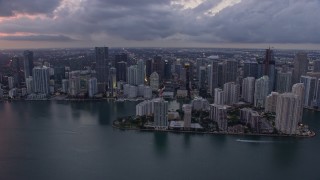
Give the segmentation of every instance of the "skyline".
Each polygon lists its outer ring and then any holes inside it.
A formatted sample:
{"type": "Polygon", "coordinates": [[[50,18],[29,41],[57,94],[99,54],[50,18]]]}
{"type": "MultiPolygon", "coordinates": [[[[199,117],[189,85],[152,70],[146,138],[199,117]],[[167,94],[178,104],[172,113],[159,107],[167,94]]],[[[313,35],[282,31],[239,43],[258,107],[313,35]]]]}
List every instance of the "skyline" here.
{"type": "Polygon", "coordinates": [[[149,47],[230,48],[264,48],[272,46],[278,49],[293,49],[320,50],[320,39],[317,35],[317,31],[320,27],[317,18],[320,14],[317,10],[320,6],[320,2],[316,0],[305,0],[299,1],[287,0],[283,1],[275,0],[264,2],[253,0],[169,0],[160,1],[152,0],[119,1],[113,0],[40,0],[29,2],[18,0],[0,1],[0,49],[49,48],[93,47],[98,46],[121,47],[149,47]]]}

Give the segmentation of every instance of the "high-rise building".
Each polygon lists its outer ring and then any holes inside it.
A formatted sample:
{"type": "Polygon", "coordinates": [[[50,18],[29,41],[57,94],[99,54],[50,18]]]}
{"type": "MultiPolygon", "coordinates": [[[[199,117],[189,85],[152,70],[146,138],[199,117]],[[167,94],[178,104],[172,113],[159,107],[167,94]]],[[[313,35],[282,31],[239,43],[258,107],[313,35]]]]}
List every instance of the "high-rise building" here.
{"type": "Polygon", "coordinates": [[[198,85],[199,89],[205,89],[206,87],[207,75],[206,70],[207,70],[205,66],[201,66],[199,69],[198,80],[198,85]]]}
{"type": "Polygon", "coordinates": [[[164,77],[164,61],[161,56],[157,55],[158,56],[154,56],[153,62],[153,66],[152,68],[153,72],[157,72],[159,76],[160,79],[163,79],[164,77]]]}
{"type": "Polygon", "coordinates": [[[258,77],[258,64],[257,62],[247,61],[245,63],[244,61],[243,68],[243,78],[250,77],[259,78],[261,77],[258,77]]]}
{"type": "Polygon", "coordinates": [[[121,62],[117,62],[116,65],[116,69],[117,77],[116,75],[117,81],[122,81],[126,82],[127,80],[127,63],[123,61],[119,61],[121,62]]]}
{"type": "Polygon", "coordinates": [[[217,122],[219,130],[222,131],[227,131],[228,127],[227,112],[228,106],[222,105],[211,104],[210,107],[210,119],[217,122]]]}
{"type": "Polygon", "coordinates": [[[136,82],[137,80],[137,85],[139,85],[144,84],[145,80],[145,64],[143,60],[139,60],[137,63],[137,78],[136,82]]]}
{"type": "Polygon", "coordinates": [[[215,88],[214,91],[214,104],[221,105],[225,105],[225,93],[222,89],[218,88],[215,88]]]}
{"type": "Polygon", "coordinates": [[[254,106],[256,107],[263,108],[265,105],[265,100],[267,96],[269,93],[269,80],[268,76],[263,76],[255,81],[255,85],[254,102],[254,106]]]}
{"type": "Polygon", "coordinates": [[[171,73],[172,75],[171,70],[171,62],[169,60],[165,60],[164,63],[164,79],[166,80],[170,80],[171,78],[171,73]]]}
{"type": "Polygon", "coordinates": [[[191,125],[191,117],[192,109],[192,105],[188,104],[184,104],[182,107],[184,114],[184,118],[183,116],[184,122],[184,128],[186,129],[190,129],[191,125]]]}
{"type": "Polygon", "coordinates": [[[33,62],[33,52],[28,50],[26,50],[26,52],[25,50],[23,54],[24,58],[24,72],[25,78],[29,78],[29,76],[32,76],[33,62]]]}
{"type": "Polygon", "coordinates": [[[301,122],[301,119],[299,113],[300,112],[302,108],[301,103],[301,99],[296,94],[292,93],[286,93],[279,95],[277,99],[276,114],[275,126],[278,131],[285,134],[296,134],[297,132],[297,128],[298,122],[301,122]]]}
{"type": "Polygon", "coordinates": [[[49,83],[50,79],[49,74],[49,68],[47,67],[34,67],[33,70],[33,79],[34,87],[33,85],[34,91],[34,93],[44,94],[48,95],[49,93],[49,83]]]}
{"type": "Polygon", "coordinates": [[[115,60],[114,64],[117,64],[119,62],[123,62],[128,63],[128,55],[125,53],[120,53],[115,55],[115,60]]]}
{"type": "Polygon", "coordinates": [[[303,83],[296,83],[298,84],[294,84],[292,88],[292,93],[296,94],[300,99],[301,104],[302,108],[300,108],[298,109],[299,113],[298,112],[299,118],[300,119],[302,119],[303,114],[303,106],[305,95],[305,87],[303,83]]]}
{"type": "Polygon", "coordinates": [[[9,78],[8,76],[8,85],[9,89],[15,88],[16,86],[14,77],[10,76],[9,78]]]}
{"type": "Polygon", "coordinates": [[[305,53],[297,53],[294,59],[294,67],[293,71],[292,84],[299,83],[300,81],[300,77],[307,74],[309,61],[308,62],[307,54],[305,53]]]}
{"type": "Polygon", "coordinates": [[[103,93],[106,91],[106,88],[108,80],[108,73],[109,67],[108,69],[109,64],[108,51],[108,47],[95,47],[96,66],[96,75],[98,83],[98,92],[103,93]]]}
{"type": "Polygon", "coordinates": [[[290,92],[291,90],[292,77],[292,73],[290,72],[278,72],[277,75],[276,91],[280,93],[290,92]]]}
{"type": "Polygon", "coordinates": [[[218,85],[219,79],[219,62],[217,61],[213,61],[212,60],[211,65],[209,68],[208,79],[209,83],[208,83],[209,85],[209,89],[211,96],[214,96],[215,91],[215,87],[216,88],[220,87],[218,86],[219,84],[218,85]]]}
{"type": "Polygon", "coordinates": [[[127,79],[127,83],[131,85],[138,85],[137,81],[137,77],[138,71],[137,65],[133,65],[129,67],[128,66],[127,79]]]}
{"type": "Polygon", "coordinates": [[[316,93],[317,87],[317,78],[308,76],[301,76],[300,82],[304,84],[305,89],[305,93],[303,105],[306,107],[308,107],[312,108],[315,104],[315,103],[317,92],[316,93]]]}
{"type": "Polygon", "coordinates": [[[32,94],[33,92],[33,80],[32,76],[28,76],[30,77],[26,78],[26,82],[27,94],[32,94]]]}
{"type": "Polygon", "coordinates": [[[269,49],[266,49],[265,58],[264,63],[263,61],[264,66],[263,71],[264,69],[264,75],[269,77],[269,93],[274,90],[275,90],[276,76],[276,74],[275,63],[273,50],[269,49]]]}
{"type": "Polygon", "coordinates": [[[67,94],[69,91],[69,80],[67,79],[63,79],[62,82],[62,92],[67,94]]]}
{"type": "Polygon", "coordinates": [[[277,97],[278,99],[279,93],[277,92],[273,92],[267,96],[266,99],[265,108],[265,112],[270,112],[275,113],[276,111],[277,97]]]}
{"type": "Polygon", "coordinates": [[[88,82],[88,95],[90,98],[94,97],[95,93],[96,95],[98,91],[97,86],[97,79],[93,77],[94,78],[90,78],[88,82]]]}
{"type": "Polygon", "coordinates": [[[229,83],[225,83],[223,89],[225,97],[224,100],[225,98],[225,104],[227,105],[231,105],[239,102],[239,99],[240,89],[239,85],[233,82],[227,82],[229,83]]]}
{"type": "Polygon", "coordinates": [[[252,104],[254,103],[254,99],[255,83],[255,78],[253,77],[247,77],[243,79],[242,86],[242,97],[244,101],[249,103],[252,104]]]}
{"type": "Polygon", "coordinates": [[[223,74],[222,79],[223,80],[222,84],[224,84],[230,82],[237,82],[238,70],[238,61],[232,60],[227,60],[223,62],[222,71],[223,74]]]}
{"type": "Polygon", "coordinates": [[[152,68],[152,59],[148,59],[147,61],[146,59],[146,76],[148,80],[149,83],[150,74],[151,75],[153,71],[152,68]]]}
{"type": "Polygon", "coordinates": [[[168,125],[167,113],[168,111],[168,102],[163,100],[164,99],[160,98],[155,100],[154,101],[154,125],[156,129],[167,129],[168,125]]]}
{"type": "Polygon", "coordinates": [[[320,72],[320,60],[316,60],[314,61],[313,62],[313,72],[320,72]]]}
{"type": "Polygon", "coordinates": [[[11,66],[13,74],[14,80],[14,87],[20,88],[21,81],[22,77],[21,76],[21,72],[20,61],[18,57],[13,57],[11,61],[11,66]]]}
{"type": "Polygon", "coordinates": [[[77,96],[80,91],[81,84],[80,75],[80,71],[73,71],[69,73],[69,95],[73,96],[77,96]]]}
{"type": "Polygon", "coordinates": [[[150,87],[151,87],[153,91],[157,91],[159,88],[159,76],[157,72],[153,72],[150,76],[150,87]]]}
{"type": "Polygon", "coordinates": [[[109,95],[113,97],[114,96],[115,96],[116,87],[117,85],[117,81],[116,77],[117,73],[116,68],[112,67],[109,69],[109,73],[108,78],[109,78],[108,85],[108,92],[110,93],[109,95]]]}

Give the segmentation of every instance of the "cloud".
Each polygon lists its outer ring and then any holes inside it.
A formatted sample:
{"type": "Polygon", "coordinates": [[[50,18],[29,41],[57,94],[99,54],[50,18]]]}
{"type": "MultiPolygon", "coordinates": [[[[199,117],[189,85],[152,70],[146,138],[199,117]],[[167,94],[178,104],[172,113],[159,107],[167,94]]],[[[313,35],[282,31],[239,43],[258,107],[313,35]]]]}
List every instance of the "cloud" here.
{"type": "MultiPolygon", "coordinates": [[[[55,39],[65,40],[80,39],[84,41],[95,41],[99,36],[101,41],[120,39],[125,45],[125,41],[151,41],[179,41],[189,43],[301,43],[320,43],[320,38],[317,34],[320,27],[318,21],[320,4],[320,0],[270,0],[266,1],[256,0],[154,0],[66,0],[62,1],[54,0],[44,0],[28,1],[36,7],[32,7],[25,1],[14,0],[9,1],[0,0],[0,16],[9,16],[16,13],[45,14],[50,15],[31,18],[25,16],[0,20],[0,33],[26,33],[39,35],[29,37],[29,39],[46,39],[54,35],[55,39]],[[7,12],[1,4],[9,4],[7,12]],[[14,2],[22,2],[18,6],[14,2]]],[[[7,37],[7,40],[14,40],[20,37],[7,37]]]]}
{"type": "Polygon", "coordinates": [[[59,5],[61,1],[62,0],[0,0],[0,16],[5,16],[5,17],[9,16],[13,16],[20,13],[25,14],[47,14],[53,12],[59,5]]]}
{"type": "Polygon", "coordinates": [[[27,36],[22,35],[19,35],[15,36],[6,36],[0,37],[1,40],[14,41],[46,41],[50,42],[55,41],[59,41],[63,42],[70,41],[75,41],[75,40],[67,36],[61,35],[25,35],[27,36]]]}

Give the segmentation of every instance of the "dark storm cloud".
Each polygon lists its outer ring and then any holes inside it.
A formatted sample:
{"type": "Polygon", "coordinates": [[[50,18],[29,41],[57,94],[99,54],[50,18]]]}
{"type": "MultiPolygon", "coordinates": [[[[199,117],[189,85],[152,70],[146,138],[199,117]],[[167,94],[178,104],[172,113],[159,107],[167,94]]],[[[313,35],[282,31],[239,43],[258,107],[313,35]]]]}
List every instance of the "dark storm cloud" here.
{"type": "Polygon", "coordinates": [[[0,16],[6,17],[21,13],[28,14],[49,14],[60,4],[61,0],[0,0],[0,16]]]}
{"type": "MultiPolygon", "coordinates": [[[[90,40],[92,36],[106,35],[108,37],[114,37],[126,40],[146,41],[159,40],[179,40],[189,42],[197,42],[214,43],[218,42],[253,43],[320,43],[320,36],[317,35],[320,28],[318,17],[320,17],[320,0],[270,0],[266,1],[256,0],[242,0],[242,2],[224,9],[213,17],[204,14],[223,0],[208,0],[193,9],[183,9],[181,5],[171,5],[171,0],[88,0],[81,2],[79,8],[73,11],[67,8],[61,9],[55,14],[55,18],[39,18],[35,20],[24,18],[2,22],[0,26],[0,33],[21,33],[46,34],[61,34],[78,39],[90,40]]],[[[50,5],[46,11],[52,11],[53,7],[60,3],[58,1],[48,1],[50,5]]],[[[0,4],[6,2],[0,0],[0,4]]],[[[39,2],[44,2],[44,0],[38,0],[39,2]]]]}
{"type": "Polygon", "coordinates": [[[61,35],[31,35],[27,36],[8,36],[0,37],[1,40],[18,41],[46,41],[50,42],[55,41],[75,41],[75,40],[67,36],[61,35]]]}

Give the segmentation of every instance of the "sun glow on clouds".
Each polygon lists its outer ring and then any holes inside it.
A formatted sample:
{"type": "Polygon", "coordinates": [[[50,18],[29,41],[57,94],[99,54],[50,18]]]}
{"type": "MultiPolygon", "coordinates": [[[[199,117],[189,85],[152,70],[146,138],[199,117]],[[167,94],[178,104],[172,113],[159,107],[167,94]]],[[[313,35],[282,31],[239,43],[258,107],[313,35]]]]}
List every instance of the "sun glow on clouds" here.
{"type": "Polygon", "coordinates": [[[183,7],[183,9],[191,9],[195,8],[201,4],[202,2],[203,4],[203,0],[173,0],[171,3],[171,5],[178,5],[183,7]]]}
{"type": "Polygon", "coordinates": [[[206,12],[205,13],[205,14],[210,16],[214,16],[221,11],[226,8],[229,7],[233,6],[241,2],[243,0],[222,0],[221,2],[210,10],[206,12]]]}

